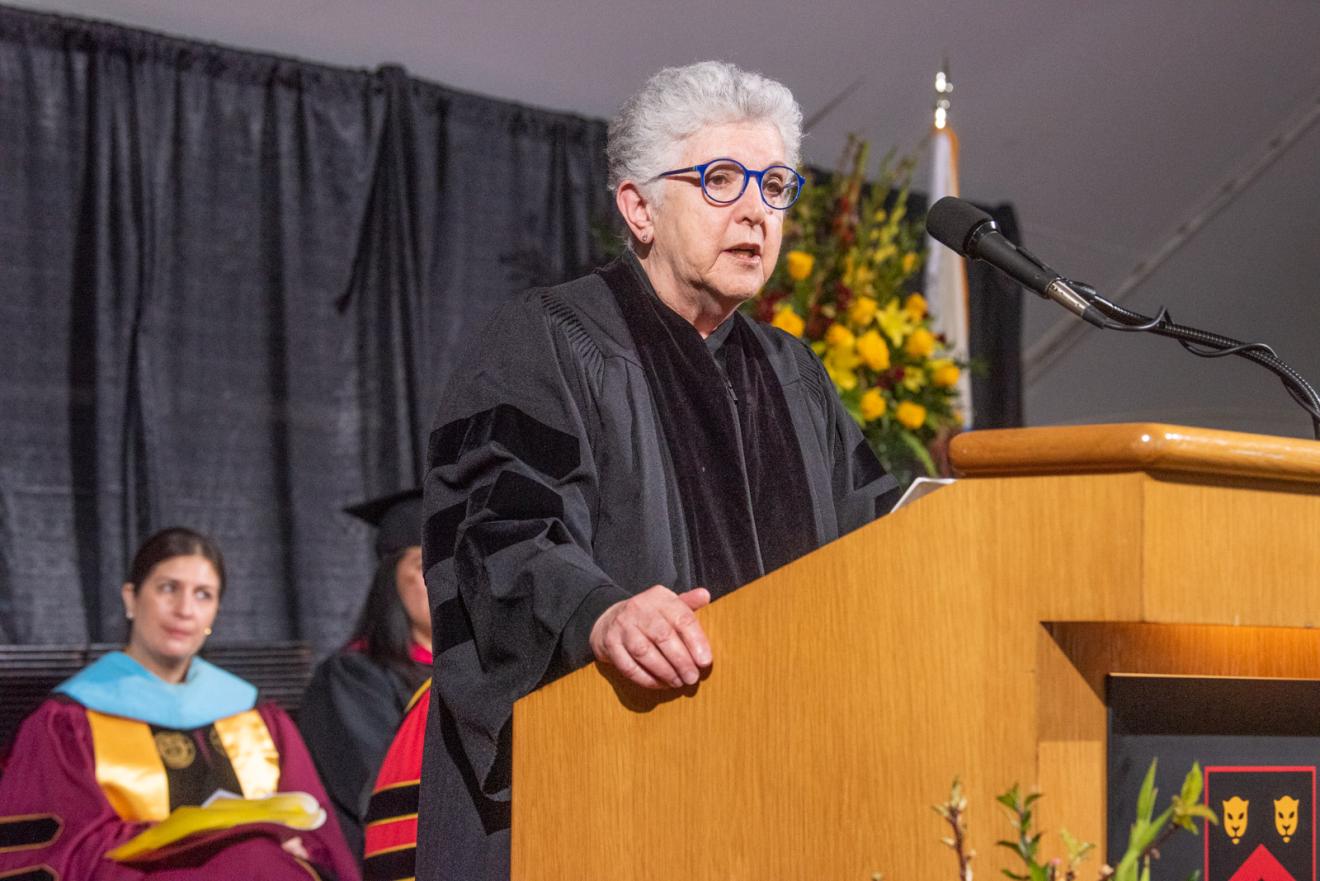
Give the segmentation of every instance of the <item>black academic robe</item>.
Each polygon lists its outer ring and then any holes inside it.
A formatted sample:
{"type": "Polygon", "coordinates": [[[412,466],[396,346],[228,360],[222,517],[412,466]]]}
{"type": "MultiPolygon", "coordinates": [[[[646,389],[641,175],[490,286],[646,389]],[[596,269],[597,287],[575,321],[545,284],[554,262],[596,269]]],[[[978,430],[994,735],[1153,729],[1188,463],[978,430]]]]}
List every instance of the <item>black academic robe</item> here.
{"type": "Polygon", "coordinates": [[[298,717],[298,726],[332,801],[336,817],[352,853],[361,861],[363,850],[363,830],[366,802],[376,773],[416,687],[399,672],[350,647],[327,658],[317,668],[303,698],[298,717]]]}
{"type": "Polygon", "coordinates": [[[540,685],[593,660],[587,637],[595,620],[608,606],[658,583],[681,592],[700,585],[717,596],[783,563],[783,546],[802,554],[874,519],[892,504],[896,483],[879,465],[815,355],[802,341],[736,313],[724,345],[739,344],[738,370],[726,369],[693,328],[659,303],[636,259],[628,255],[602,271],[558,287],[530,291],[502,307],[447,387],[428,449],[423,548],[435,633],[434,683],[420,798],[417,876],[425,881],[470,881],[508,878],[511,710],[514,701],[540,685]],[[798,495],[791,510],[757,502],[777,493],[776,468],[798,495]],[[769,425],[754,418],[773,405],[776,418],[769,425]],[[766,444],[781,452],[778,461],[760,455],[766,444]],[[689,424],[665,424],[681,412],[689,424]]]}

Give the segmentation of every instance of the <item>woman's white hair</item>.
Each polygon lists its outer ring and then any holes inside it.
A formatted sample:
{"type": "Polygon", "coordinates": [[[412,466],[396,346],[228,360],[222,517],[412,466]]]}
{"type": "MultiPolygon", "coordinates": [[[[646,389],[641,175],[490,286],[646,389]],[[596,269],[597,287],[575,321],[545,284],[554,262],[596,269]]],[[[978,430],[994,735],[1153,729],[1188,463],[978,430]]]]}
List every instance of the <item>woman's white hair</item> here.
{"type": "Polygon", "coordinates": [[[652,195],[648,182],[678,162],[684,140],[707,126],[749,121],[768,121],[778,129],[786,150],[785,160],[796,167],[800,160],[802,112],[789,90],[778,82],[721,61],[705,61],[681,67],[666,68],[653,75],[638,92],[626,100],[609,126],[607,146],[609,185],[613,192],[624,180],[631,180],[652,195]]]}

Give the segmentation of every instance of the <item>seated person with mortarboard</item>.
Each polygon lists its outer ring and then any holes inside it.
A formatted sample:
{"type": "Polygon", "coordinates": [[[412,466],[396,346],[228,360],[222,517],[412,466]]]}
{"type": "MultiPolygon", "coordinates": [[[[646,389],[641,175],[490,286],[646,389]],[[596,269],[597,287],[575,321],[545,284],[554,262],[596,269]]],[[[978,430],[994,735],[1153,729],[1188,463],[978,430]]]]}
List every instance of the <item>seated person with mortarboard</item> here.
{"type": "Polygon", "coordinates": [[[22,724],[0,790],[0,877],[39,881],[68,879],[189,881],[224,878],[356,880],[359,870],[335,823],[326,821],[329,802],[293,722],[276,706],[256,702],[256,687],[196,656],[215,622],[225,587],[223,558],[215,544],[202,534],[176,527],[153,534],[136,553],[121,596],[131,632],[125,650],[104,656],[64,683],[22,724]]]}
{"type": "Polygon", "coordinates": [[[421,491],[413,489],[349,507],[345,511],[376,528],[375,552],[378,563],[361,615],[346,646],[319,665],[306,692],[298,719],[303,735],[332,800],[340,825],[352,851],[361,857],[366,801],[382,760],[413,694],[431,674],[431,618],[421,564],[421,491]]]}

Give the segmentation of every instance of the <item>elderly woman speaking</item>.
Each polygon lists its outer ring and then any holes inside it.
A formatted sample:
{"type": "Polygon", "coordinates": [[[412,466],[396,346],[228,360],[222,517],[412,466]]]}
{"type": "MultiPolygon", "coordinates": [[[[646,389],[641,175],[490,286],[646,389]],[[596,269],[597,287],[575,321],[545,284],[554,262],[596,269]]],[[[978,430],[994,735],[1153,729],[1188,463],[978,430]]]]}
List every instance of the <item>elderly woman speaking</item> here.
{"type": "Polygon", "coordinates": [[[876,517],[887,508],[895,483],[880,467],[810,348],[788,335],[750,320],[737,309],[763,287],[778,259],[785,214],[805,183],[797,171],[801,112],[786,87],[723,62],[661,70],[624,104],[608,133],[611,184],[629,236],[625,255],[586,278],[524,294],[504,306],[449,385],[429,443],[424,540],[426,579],[436,622],[434,699],[420,799],[417,875],[424,879],[507,879],[512,702],[537,687],[594,659],[647,689],[693,686],[715,659],[694,610],[876,517]]]}

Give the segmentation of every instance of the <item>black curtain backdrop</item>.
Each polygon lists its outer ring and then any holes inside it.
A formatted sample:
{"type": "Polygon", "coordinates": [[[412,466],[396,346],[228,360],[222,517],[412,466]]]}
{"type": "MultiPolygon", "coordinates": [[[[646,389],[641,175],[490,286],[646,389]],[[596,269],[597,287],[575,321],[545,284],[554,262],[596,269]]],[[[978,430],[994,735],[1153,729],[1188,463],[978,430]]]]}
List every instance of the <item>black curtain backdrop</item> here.
{"type": "Polygon", "coordinates": [[[307,639],[324,651],[343,639],[365,594],[372,563],[366,529],[339,511],[342,505],[417,483],[424,437],[457,340],[477,332],[503,297],[530,284],[558,280],[592,264],[592,230],[613,208],[605,184],[603,123],[453,92],[385,67],[373,73],[327,68],[73,19],[0,8],[0,412],[0,643],[73,643],[120,640],[126,632],[117,595],[131,553],[146,534],[164,525],[187,524],[216,536],[227,556],[229,583],[216,629],[217,640],[307,639]]]}
{"type": "MultiPolygon", "coordinates": [[[[969,356],[974,366],[971,378],[974,430],[1018,427],[1024,424],[1022,385],[1021,340],[1024,289],[1013,280],[982,262],[968,262],[969,324],[969,356]]],[[[993,218],[1006,238],[1017,244],[1022,243],[1016,212],[1010,203],[1001,203],[994,205],[978,205],[993,218]]],[[[911,192],[907,206],[910,214],[924,216],[929,206],[929,198],[921,192],[911,192]]]]}
{"type": "MultiPolygon", "coordinates": [[[[977,368],[971,377],[974,429],[1019,427],[1024,424],[1021,353],[1022,343],[1023,287],[983,262],[977,261],[968,264],[970,356],[977,368]]],[[[994,206],[982,205],[1010,241],[1021,244],[1022,238],[1015,211],[1010,204],[1002,203],[994,206]]]]}
{"type": "MultiPolygon", "coordinates": [[[[605,123],[465,94],[411,78],[398,67],[350,71],[238,51],[78,19],[0,8],[0,644],[112,642],[126,635],[118,594],[130,555],[145,535],[165,525],[188,525],[216,536],[225,552],[230,577],[214,639],[226,642],[304,638],[323,653],[345,637],[366,591],[372,560],[367,529],[340,512],[343,505],[417,483],[426,432],[459,341],[479,331],[500,301],[520,289],[577,275],[601,258],[601,230],[614,222],[604,165],[605,123]]],[[[992,364],[991,398],[1019,402],[1017,312],[1008,333],[990,329],[1009,354],[992,364]]],[[[1020,419],[1020,402],[995,411],[1001,425],[1020,419]]]]}

